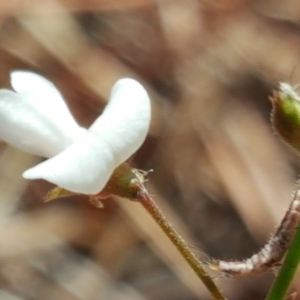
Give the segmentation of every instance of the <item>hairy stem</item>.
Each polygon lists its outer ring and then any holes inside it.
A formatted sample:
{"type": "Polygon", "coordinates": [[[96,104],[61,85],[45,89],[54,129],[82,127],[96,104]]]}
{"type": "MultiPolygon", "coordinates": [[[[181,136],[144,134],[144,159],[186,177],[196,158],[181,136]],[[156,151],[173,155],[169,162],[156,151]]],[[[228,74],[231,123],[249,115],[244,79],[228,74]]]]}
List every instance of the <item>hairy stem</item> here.
{"type": "Polygon", "coordinates": [[[163,213],[155,203],[148,193],[144,187],[142,189],[138,194],[137,199],[149,213],[169,238],[181,254],[203,283],[209,291],[215,300],[224,300],[226,299],[222,294],[204,268],[202,263],[198,260],[194,254],[189,248],[183,239],[166,218],[163,213]]]}

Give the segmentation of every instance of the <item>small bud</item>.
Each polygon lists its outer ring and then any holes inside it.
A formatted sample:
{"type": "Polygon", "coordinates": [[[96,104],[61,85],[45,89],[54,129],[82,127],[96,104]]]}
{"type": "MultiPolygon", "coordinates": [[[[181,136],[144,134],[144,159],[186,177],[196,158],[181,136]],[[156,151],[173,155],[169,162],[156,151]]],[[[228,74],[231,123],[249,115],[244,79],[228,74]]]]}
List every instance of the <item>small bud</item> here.
{"type": "Polygon", "coordinates": [[[296,92],[293,87],[286,83],[280,83],[280,87],[279,91],[274,91],[273,95],[270,99],[273,105],[271,116],[271,121],[274,129],[278,134],[286,143],[300,152],[300,96],[296,92]]]}

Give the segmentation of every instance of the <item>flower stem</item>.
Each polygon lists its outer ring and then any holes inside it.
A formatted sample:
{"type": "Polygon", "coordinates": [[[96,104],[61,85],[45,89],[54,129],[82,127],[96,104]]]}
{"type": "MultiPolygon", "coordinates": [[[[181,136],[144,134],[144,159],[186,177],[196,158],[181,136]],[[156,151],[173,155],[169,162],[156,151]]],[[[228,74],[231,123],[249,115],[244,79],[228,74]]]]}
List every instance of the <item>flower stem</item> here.
{"type": "Polygon", "coordinates": [[[183,239],[166,218],[163,213],[152,199],[149,194],[144,187],[143,187],[137,195],[137,199],[154,219],[161,228],[169,238],[181,254],[203,283],[209,291],[215,300],[226,300],[211,278],[207,273],[204,268],[202,263],[198,260],[194,254],[189,248],[183,239]]]}
{"type": "Polygon", "coordinates": [[[294,237],[288,251],[285,259],[279,273],[272,286],[267,296],[266,300],[281,300],[285,299],[285,296],[289,288],[296,273],[298,266],[300,262],[300,229],[299,224],[294,237]]]}

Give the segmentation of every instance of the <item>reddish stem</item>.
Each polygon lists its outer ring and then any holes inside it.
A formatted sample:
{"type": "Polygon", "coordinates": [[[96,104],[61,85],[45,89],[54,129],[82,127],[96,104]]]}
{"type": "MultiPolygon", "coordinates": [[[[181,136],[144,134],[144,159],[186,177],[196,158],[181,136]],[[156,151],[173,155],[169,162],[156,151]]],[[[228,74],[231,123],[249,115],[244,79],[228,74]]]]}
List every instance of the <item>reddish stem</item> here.
{"type": "Polygon", "coordinates": [[[163,213],[156,204],[150,196],[146,189],[142,186],[137,194],[137,199],[150,214],[172,242],[187,262],[210,292],[214,299],[219,300],[224,300],[226,299],[219,290],[211,278],[207,273],[204,268],[202,263],[198,260],[194,254],[187,245],[183,239],[166,218],[163,213]]]}

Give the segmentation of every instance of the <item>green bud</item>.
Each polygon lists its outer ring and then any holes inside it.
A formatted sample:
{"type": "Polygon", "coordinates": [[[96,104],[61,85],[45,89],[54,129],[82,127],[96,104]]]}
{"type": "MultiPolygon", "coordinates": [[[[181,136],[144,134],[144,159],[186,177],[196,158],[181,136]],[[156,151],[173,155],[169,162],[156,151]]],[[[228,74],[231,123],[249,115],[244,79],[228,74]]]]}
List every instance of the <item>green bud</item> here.
{"type": "Polygon", "coordinates": [[[279,91],[275,91],[273,95],[270,99],[273,107],[271,117],[272,124],[274,129],[278,134],[286,143],[300,152],[300,96],[296,92],[293,87],[286,83],[280,83],[280,87],[279,91]]]}

